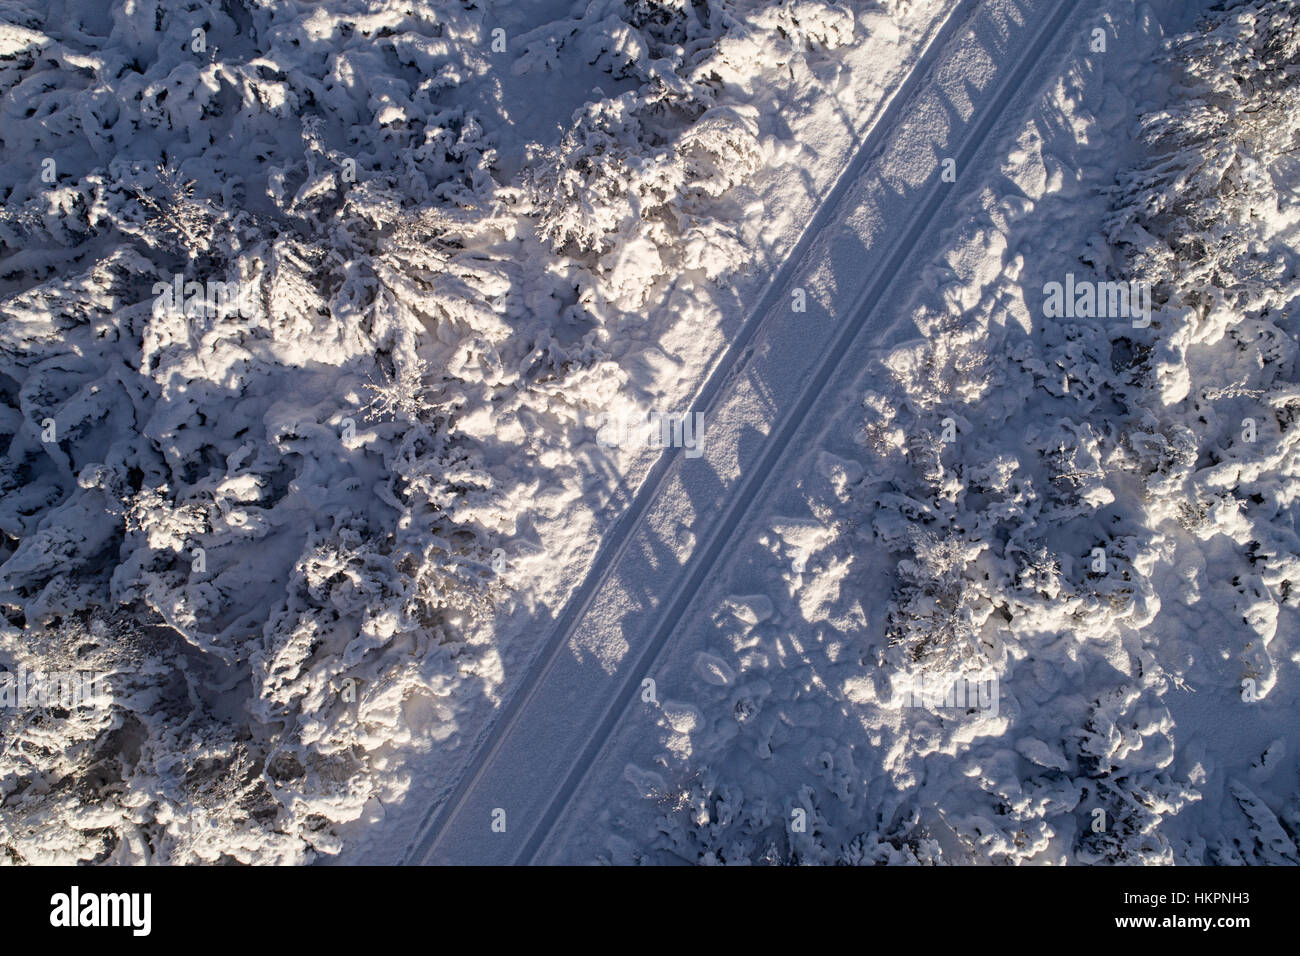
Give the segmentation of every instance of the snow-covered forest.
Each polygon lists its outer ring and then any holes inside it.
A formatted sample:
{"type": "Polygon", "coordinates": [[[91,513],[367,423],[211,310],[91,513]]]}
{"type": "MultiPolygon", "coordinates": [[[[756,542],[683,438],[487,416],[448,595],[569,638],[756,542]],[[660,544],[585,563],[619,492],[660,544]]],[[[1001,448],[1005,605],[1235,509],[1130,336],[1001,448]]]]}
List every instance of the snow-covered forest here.
{"type": "Polygon", "coordinates": [[[530,859],[618,863],[1299,863],[1300,477],[1300,9],[1288,0],[1072,4],[918,0],[0,0],[0,861],[23,864],[399,862],[460,839],[494,740],[520,735],[557,659],[587,666],[600,724],[569,718],[586,753],[542,754],[561,777],[520,783],[530,859]],[[606,594],[653,617],[650,631],[588,623],[606,594]],[[993,689],[959,707],[899,692],[957,680],[993,689]],[[654,579],[620,572],[641,528],[655,529],[654,579]],[[37,675],[95,675],[97,694],[71,698],[37,675]],[[932,196],[939,219],[886,212],[932,196]],[[717,479],[708,499],[691,484],[685,463],[717,479]],[[879,312],[861,312],[858,288],[884,289],[879,312]],[[862,315],[843,355],[826,346],[862,315]]]}

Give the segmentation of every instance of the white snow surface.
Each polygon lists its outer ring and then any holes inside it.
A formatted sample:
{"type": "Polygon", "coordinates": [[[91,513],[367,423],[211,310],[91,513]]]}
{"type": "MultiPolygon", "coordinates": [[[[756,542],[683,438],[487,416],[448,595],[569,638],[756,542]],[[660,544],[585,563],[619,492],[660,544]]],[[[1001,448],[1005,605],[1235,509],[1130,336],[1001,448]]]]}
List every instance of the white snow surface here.
{"type": "Polygon", "coordinates": [[[1300,31],[1290,5],[946,0],[184,0],[0,0],[0,656],[3,669],[107,673],[112,701],[89,707],[0,705],[0,845],[8,862],[1298,863],[1296,497],[1297,147],[1300,31]],[[1046,287],[1141,282],[1151,290],[1150,325],[1081,308],[1048,315],[1046,287]],[[601,423],[703,412],[698,452],[601,441],[601,423]],[[246,309],[189,315],[158,300],[177,278],[238,284],[246,309]],[[927,682],[992,687],[996,704],[898,706],[898,692],[927,682]]]}

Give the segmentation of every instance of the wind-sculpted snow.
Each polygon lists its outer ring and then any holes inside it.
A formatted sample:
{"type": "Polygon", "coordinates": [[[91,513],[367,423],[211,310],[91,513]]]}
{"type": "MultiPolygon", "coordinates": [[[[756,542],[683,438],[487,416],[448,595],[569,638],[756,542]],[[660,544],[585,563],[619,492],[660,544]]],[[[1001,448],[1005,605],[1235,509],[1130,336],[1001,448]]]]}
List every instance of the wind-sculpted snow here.
{"type": "Polygon", "coordinates": [[[111,675],[111,708],[0,712],[0,838],[11,860],[303,862],[342,849],[344,824],[372,822],[409,790],[409,756],[459,742],[461,708],[497,694],[503,681],[495,623],[504,613],[542,613],[558,596],[521,572],[544,551],[548,522],[591,525],[589,419],[608,407],[640,354],[613,332],[660,307],[678,283],[698,282],[681,320],[708,313],[717,281],[754,258],[736,231],[750,177],[765,162],[753,108],[732,93],[773,69],[805,71],[852,37],[853,14],[821,0],[789,4],[600,0],[563,19],[556,4],[518,5],[501,51],[485,6],[469,2],[118,0],[110,4],[0,4],[0,295],[0,530],[1,661],[10,671],[68,663],[111,675]],[[581,97],[537,103],[565,127],[551,143],[512,139],[508,102],[485,114],[493,90],[529,77],[562,77],[581,97]]]}

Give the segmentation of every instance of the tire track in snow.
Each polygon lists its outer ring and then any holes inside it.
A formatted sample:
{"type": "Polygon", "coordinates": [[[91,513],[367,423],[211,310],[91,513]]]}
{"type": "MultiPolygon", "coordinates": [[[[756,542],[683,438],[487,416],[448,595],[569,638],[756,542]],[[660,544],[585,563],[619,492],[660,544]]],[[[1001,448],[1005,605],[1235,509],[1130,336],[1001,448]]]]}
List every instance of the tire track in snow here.
{"type": "MultiPolygon", "coordinates": [[[[757,466],[741,477],[721,520],[709,532],[707,544],[682,567],[672,568],[674,580],[686,574],[648,643],[643,644],[629,666],[630,647],[608,682],[616,685],[598,696],[610,701],[601,711],[576,758],[515,853],[502,835],[489,833],[487,809],[519,794],[508,751],[521,725],[535,737],[530,748],[514,747],[514,766],[526,772],[527,756],[548,758],[543,771],[552,771],[574,744],[563,736],[588,722],[539,729],[519,724],[540,693],[565,647],[575,642],[582,625],[611,580],[638,534],[646,532],[650,512],[677,478],[683,449],[666,450],[601,548],[586,581],[573,596],[527,678],[509,700],[450,797],[431,814],[407,856],[411,862],[530,862],[601,750],[652,663],[811,408],[874,310],[863,307],[893,283],[938,208],[957,193],[934,176],[920,213],[911,215],[909,228],[855,302],[851,320],[841,326],[782,420],[774,439],[769,440],[757,466]],[[496,788],[487,786],[495,774],[496,788]]],[[[934,32],[906,78],[873,121],[871,129],[703,389],[693,407],[710,419],[752,362],[758,332],[790,315],[778,306],[799,274],[810,270],[822,231],[843,215],[854,185],[897,134],[905,108],[913,103],[983,4],[974,0],[962,0],[934,32]]],[[[1062,0],[1041,26],[970,130],[957,156],[960,169],[968,165],[1075,5],[1073,0],[1062,0]]],[[[571,678],[551,694],[564,704],[585,682],[571,678]]],[[[537,716],[553,716],[554,706],[537,716]]]]}

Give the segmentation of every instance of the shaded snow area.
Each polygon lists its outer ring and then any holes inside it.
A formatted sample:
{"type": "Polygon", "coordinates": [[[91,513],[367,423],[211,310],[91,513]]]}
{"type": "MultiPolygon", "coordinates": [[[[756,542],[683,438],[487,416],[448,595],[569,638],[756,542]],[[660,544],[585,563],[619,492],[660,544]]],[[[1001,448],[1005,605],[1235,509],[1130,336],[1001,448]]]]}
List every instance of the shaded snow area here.
{"type": "Polygon", "coordinates": [[[0,861],[16,863],[1300,863],[1300,527],[1300,7],[1270,0],[0,0],[0,861]]]}

